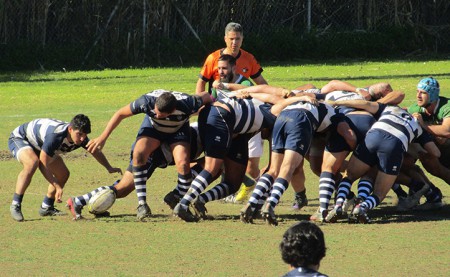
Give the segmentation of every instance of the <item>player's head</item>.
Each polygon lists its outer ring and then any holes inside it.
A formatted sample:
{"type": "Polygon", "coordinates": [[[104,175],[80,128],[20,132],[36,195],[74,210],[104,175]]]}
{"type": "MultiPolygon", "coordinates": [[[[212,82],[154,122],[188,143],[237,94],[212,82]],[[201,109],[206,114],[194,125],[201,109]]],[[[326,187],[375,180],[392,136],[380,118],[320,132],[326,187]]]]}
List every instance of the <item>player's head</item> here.
{"type": "Polygon", "coordinates": [[[427,107],[428,106],[439,99],[440,87],[438,81],[432,77],[428,77],[421,80],[420,81],[417,86],[417,102],[419,106],[427,107]]]}
{"type": "Polygon", "coordinates": [[[164,118],[166,117],[175,111],[176,107],[177,101],[174,95],[170,92],[165,92],[156,98],[155,105],[155,109],[156,117],[159,118],[164,118]]]}
{"type": "Polygon", "coordinates": [[[283,261],[294,267],[306,267],[315,265],[319,265],[322,258],[325,257],[326,249],[323,231],[315,224],[308,221],[303,221],[292,226],[284,233],[283,238],[280,244],[280,249],[283,261]]]}
{"type": "Polygon", "coordinates": [[[73,118],[69,124],[68,131],[68,137],[71,141],[77,145],[79,145],[85,140],[87,136],[91,131],[91,124],[89,119],[86,115],[82,114],[78,114],[73,118]]]}
{"type": "Polygon", "coordinates": [[[78,114],[71,120],[70,125],[71,126],[73,130],[77,130],[83,133],[87,134],[91,133],[91,124],[90,120],[86,115],[82,114],[78,114]]]}
{"type": "Polygon", "coordinates": [[[220,81],[225,82],[232,82],[232,81],[234,77],[234,72],[236,63],[236,59],[233,56],[226,54],[219,56],[218,63],[218,71],[220,79],[220,81]]]}
{"type": "Polygon", "coordinates": [[[225,34],[224,39],[227,46],[227,50],[231,52],[234,55],[238,53],[242,44],[243,39],[244,35],[243,34],[243,29],[242,27],[239,23],[231,22],[229,23],[228,23],[225,29],[225,34]]]}
{"type": "Polygon", "coordinates": [[[377,100],[385,96],[389,93],[393,91],[393,90],[390,84],[389,83],[381,82],[382,83],[377,83],[370,86],[369,86],[368,90],[372,100],[377,100]]]}

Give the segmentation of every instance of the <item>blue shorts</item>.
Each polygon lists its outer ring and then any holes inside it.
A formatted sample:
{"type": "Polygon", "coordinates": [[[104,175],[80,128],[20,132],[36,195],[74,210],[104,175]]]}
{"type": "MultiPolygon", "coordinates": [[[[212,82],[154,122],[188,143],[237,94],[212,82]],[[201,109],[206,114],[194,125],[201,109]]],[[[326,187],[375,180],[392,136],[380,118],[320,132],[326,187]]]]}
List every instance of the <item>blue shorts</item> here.
{"type": "Polygon", "coordinates": [[[377,165],[379,170],[390,175],[398,175],[403,161],[403,156],[406,151],[402,142],[396,137],[385,131],[377,129],[373,129],[366,133],[366,137],[363,143],[358,145],[353,154],[360,160],[370,166],[377,165]]]}
{"type": "MultiPolygon", "coordinates": [[[[347,122],[352,130],[353,130],[357,138],[357,145],[363,142],[366,134],[376,120],[372,115],[366,114],[350,114],[352,113],[346,115],[345,122],[347,122]]],[[[335,153],[345,151],[352,151],[351,147],[347,143],[343,137],[338,133],[334,125],[330,132],[330,136],[327,142],[326,149],[329,152],[335,153]]]]}
{"type": "Polygon", "coordinates": [[[190,129],[189,122],[184,123],[182,127],[178,131],[174,133],[164,133],[157,130],[153,126],[147,117],[142,123],[138,132],[137,138],[142,136],[146,137],[150,137],[158,140],[161,142],[166,142],[170,145],[177,142],[185,142],[190,143],[190,129]]]}
{"type": "Polygon", "coordinates": [[[28,141],[23,139],[24,138],[15,137],[11,134],[10,138],[8,140],[8,147],[13,157],[15,157],[17,160],[19,156],[19,154],[22,149],[29,148],[33,149],[37,156],[39,156],[40,151],[39,151],[32,146],[28,141]]]}
{"type": "Polygon", "coordinates": [[[311,144],[312,137],[314,133],[312,125],[304,111],[298,110],[287,110],[282,112],[277,118],[274,125],[272,135],[272,152],[282,153],[286,150],[292,150],[304,156],[308,151],[311,144]]]}
{"type": "MultiPolygon", "coordinates": [[[[234,114],[220,107],[207,105],[203,108],[199,115],[198,119],[200,136],[204,147],[205,156],[221,159],[225,158],[232,144],[232,135],[235,122],[235,118],[234,114]]],[[[248,142],[244,145],[247,149],[247,156],[248,154],[248,142]]]]}

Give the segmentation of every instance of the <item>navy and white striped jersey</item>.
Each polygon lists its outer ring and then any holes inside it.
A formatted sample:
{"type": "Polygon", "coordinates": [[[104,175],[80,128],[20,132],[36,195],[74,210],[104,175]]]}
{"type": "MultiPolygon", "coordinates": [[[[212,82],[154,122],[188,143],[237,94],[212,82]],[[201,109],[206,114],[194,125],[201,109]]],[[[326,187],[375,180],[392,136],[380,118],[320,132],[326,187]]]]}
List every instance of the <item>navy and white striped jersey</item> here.
{"type": "MultiPolygon", "coordinates": [[[[361,95],[355,92],[341,91],[334,91],[325,95],[325,100],[337,101],[342,100],[365,100],[365,98],[361,95]]],[[[340,106],[336,109],[341,113],[346,114],[355,110],[356,109],[344,106],[340,106]]]]}
{"type": "Polygon", "coordinates": [[[245,134],[254,133],[259,131],[265,127],[272,127],[275,121],[276,117],[270,113],[270,109],[272,105],[263,102],[255,98],[243,99],[229,98],[225,97],[218,102],[224,103],[230,110],[234,114],[236,119],[234,128],[232,133],[239,134],[245,134]]]}
{"type": "Polygon", "coordinates": [[[375,115],[378,120],[372,127],[372,129],[380,129],[385,131],[398,138],[402,142],[404,146],[406,151],[408,150],[408,144],[415,140],[422,144],[422,145],[432,140],[431,136],[427,133],[425,133],[418,122],[416,118],[415,118],[405,110],[397,106],[392,106],[381,104],[379,104],[379,109],[375,115]]]}
{"type": "Polygon", "coordinates": [[[143,113],[147,114],[153,127],[157,130],[164,133],[176,133],[185,123],[189,121],[189,117],[194,113],[198,111],[203,104],[202,97],[185,94],[180,92],[163,90],[164,89],[158,89],[144,95],[132,102],[130,105],[131,110],[133,114],[143,113]],[[176,97],[177,101],[176,110],[166,118],[157,120],[155,110],[154,112],[156,98],[166,92],[171,92],[176,97]]]}
{"type": "Polygon", "coordinates": [[[67,138],[69,123],[60,120],[44,118],[45,119],[36,119],[30,122],[18,126],[11,134],[12,137],[19,138],[29,142],[34,149],[39,151],[43,150],[48,155],[52,157],[56,154],[58,154],[70,152],[80,147],[86,148],[86,145],[90,139],[86,138],[80,146],[70,142],[67,138]]]}
{"type": "Polygon", "coordinates": [[[342,118],[344,116],[338,113],[337,113],[335,109],[329,105],[325,103],[319,103],[319,106],[315,106],[309,102],[303,101],[298,101],[286,107],[284,110],[288,110],[297,109],[304,110],[309,118],[313,125],[313,131],[320,132],[324,131],[333,123],[334,119],[342,118]]]}

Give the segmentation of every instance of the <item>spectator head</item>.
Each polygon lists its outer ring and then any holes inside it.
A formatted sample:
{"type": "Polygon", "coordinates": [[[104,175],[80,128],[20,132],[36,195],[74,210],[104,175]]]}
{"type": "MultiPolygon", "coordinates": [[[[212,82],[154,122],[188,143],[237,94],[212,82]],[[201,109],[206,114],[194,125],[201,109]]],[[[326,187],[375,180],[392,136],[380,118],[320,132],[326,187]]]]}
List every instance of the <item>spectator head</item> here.
{"type": "Polygon", "coordinates": [[[283,238],[280,244],[280,249],[283,261],[293,267],[305,267],[318,266],[323,257],[325,257],[326,249],[323,231],[315,224],[308,221],[303,221],[292,226],[284,233],[283,238]]]}

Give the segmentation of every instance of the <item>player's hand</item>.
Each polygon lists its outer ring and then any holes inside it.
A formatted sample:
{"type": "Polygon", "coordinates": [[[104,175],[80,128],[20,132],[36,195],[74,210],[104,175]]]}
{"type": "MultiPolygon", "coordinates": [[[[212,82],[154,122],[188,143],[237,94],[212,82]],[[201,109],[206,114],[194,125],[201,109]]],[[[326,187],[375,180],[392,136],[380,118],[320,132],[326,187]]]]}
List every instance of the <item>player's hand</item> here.
{"type": "Polygon", "coordinates": [[[63,190],[58,184],[57,186],[55,186],[56,191],[55,195],[55,199],[57,203],[61,203],[62,202],[63,190]]]}
{"type": "Polygon", "coordinates": [[[417,119],[417,120],[421,126],[424,126],[424,122],[421,114],[416,112],[417,113],[413,113],[412,116],[417,119]]]}
{"type": "Polygon", "coordinates": [[[90,140],[87,145],[87,151],[91,153],[94,153],[99,150],[102,150],[104,146],[105,143],[106,142],[99,137],[90,140]]]}
{"type": "Polygon", "coordinates": [[[121,169],[122,168],[112,167],[108,169],[108,172],[111,173],[120,173],[122,176],[123,174],[121,169]]]}
{"type": "Polygon", "coordinates": [[[221,82],[219,80],[215,80],[212,85],[213,88],[217,89],[221,89],[221,82]]]}

